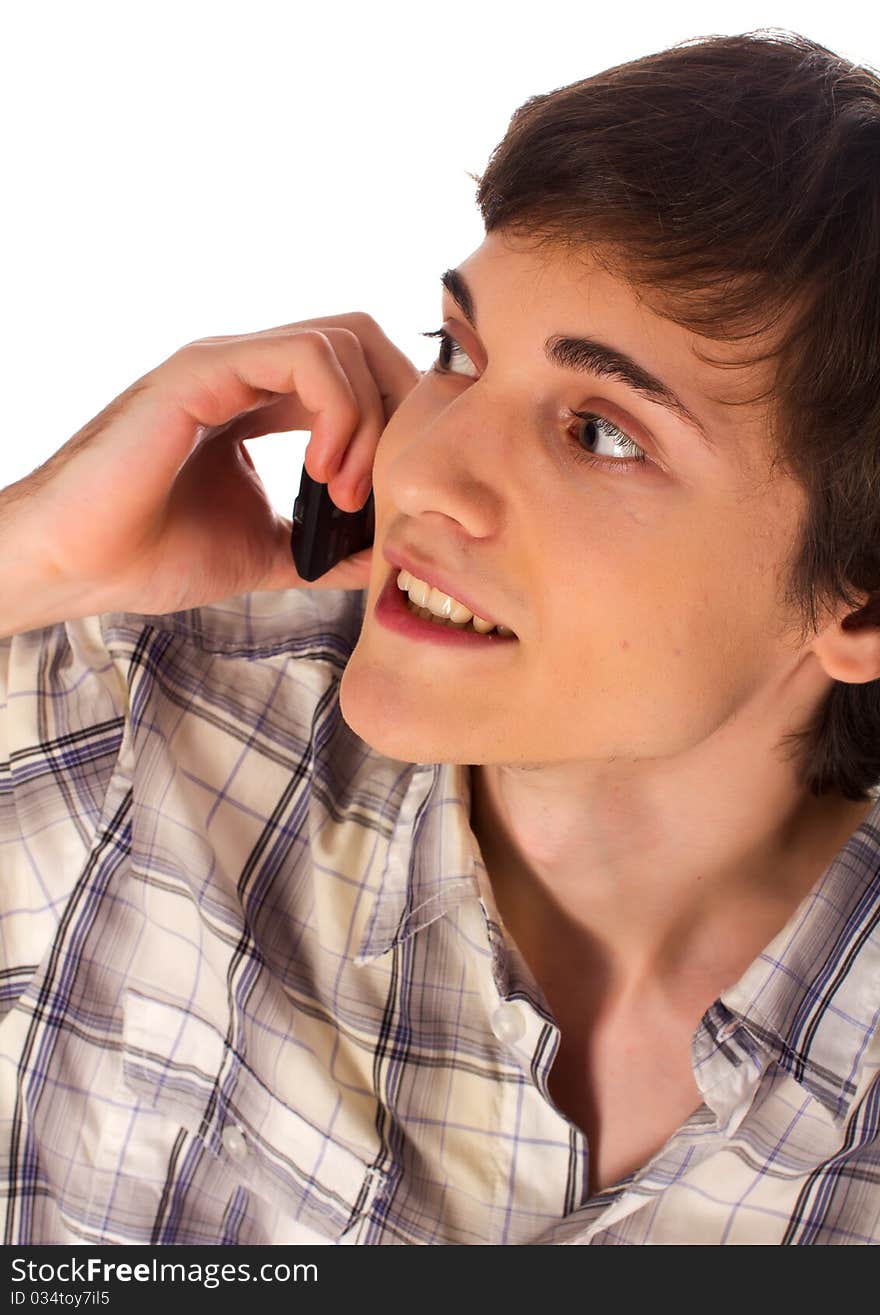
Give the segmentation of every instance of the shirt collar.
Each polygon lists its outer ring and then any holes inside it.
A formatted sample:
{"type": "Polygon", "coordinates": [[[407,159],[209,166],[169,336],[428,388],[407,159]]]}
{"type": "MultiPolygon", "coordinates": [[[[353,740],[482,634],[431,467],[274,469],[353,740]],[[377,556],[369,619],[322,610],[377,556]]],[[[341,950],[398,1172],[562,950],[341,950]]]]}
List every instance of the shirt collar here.
{"type": "Polygon", "coordinates": [[[861,1069],[877,1028],[880,984],[880,799],[776,936],[733,986],[721,994],[720,1000],[770,1058],[828,1110],[836,1121],[844,1119],[858,1090],[861,1069]]]}
{"type": "Polygon", "coordinates": [[[415,764],[404,779],[402,800],[395,820],[378,889],[355,962],[360,965],[378,957],[443,915],[462,901],[479,893],[475,866],[474,839],[470,826],[470,767],[453,764],[415,764]]]}
{"type": "MultiPolygon", "coordinates": [[[[837,1120],[844,1118],[857,1091],[861,1067],[877,1026],[880,988],[880,792],[874,807],[778,934],[738,980],[718,997],[733,1019],[746,1029],[752,1044],[787,1072],[837,1120]]],[[[481,890],[470,823],[470,767],[452,764],[416,765],[409,767],[380,882],[355,963],[373,960],[481,890]]]]}

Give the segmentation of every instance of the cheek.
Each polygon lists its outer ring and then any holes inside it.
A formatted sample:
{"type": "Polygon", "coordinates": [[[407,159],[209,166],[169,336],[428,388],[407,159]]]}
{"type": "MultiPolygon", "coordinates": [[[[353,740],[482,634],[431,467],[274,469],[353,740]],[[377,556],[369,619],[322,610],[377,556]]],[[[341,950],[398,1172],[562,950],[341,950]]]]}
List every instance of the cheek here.
{"type": "Polygon", "coordinates": [[[575,535],[556,553],[552,587],[546,590],[538,614],[535,655],[524,705],[555,721],[555,736],[568,735],[573,742],[627,752],[667,754],[684,748],[710,733],[753,692],[772,661],[767,637],[770,602],[754,579],[725,566],[723,553],[694,553],[700,534],[663,534],[658,524],[635,524],[624,534],[619,504],[612,524],[603,524],[594,501],[589,548],[575,535]]]}

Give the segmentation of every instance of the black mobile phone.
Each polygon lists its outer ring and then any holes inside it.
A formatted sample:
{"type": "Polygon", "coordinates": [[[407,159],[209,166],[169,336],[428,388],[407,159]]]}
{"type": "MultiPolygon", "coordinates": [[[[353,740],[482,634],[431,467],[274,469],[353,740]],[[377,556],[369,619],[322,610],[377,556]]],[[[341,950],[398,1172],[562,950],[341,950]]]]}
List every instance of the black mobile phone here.
{"type": "Polygon", "coordinates": [[[298,573],[303,580],[314,581],[322,576],[340,561],[372,545],[374,536],[374,501],[372,488],[363,509],[353,512],[345,512],[336,506],[329,495],[327,486],[312,479],[303,467],[299,492],[294,504],[291,537],[292,556],[298,573]]]}

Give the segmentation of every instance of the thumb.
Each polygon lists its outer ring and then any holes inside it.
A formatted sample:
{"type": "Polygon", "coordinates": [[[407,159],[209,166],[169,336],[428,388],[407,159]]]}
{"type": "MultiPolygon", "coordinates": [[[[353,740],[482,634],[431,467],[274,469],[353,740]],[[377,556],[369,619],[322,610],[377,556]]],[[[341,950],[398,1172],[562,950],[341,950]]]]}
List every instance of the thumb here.
{"type": "Polygon", "coordinates": [[[290,522],[282,518],[276,532],[276,542],[271,566],[258,585],[252,587],[263,592],[293,588],[359,590],[366,589],[369,584],[373,551],[371,546],[341,561],[316,580],[304,581],[299,576],[292,557],[290,541],[291,527],[290,522]]]}
{"type": "Polygon", "coordinates": [[[370,578],[373,550],[372,546],[341,561],[316,583],[319,587],[349,590],[360,590],[368,588],[370,578]]]}

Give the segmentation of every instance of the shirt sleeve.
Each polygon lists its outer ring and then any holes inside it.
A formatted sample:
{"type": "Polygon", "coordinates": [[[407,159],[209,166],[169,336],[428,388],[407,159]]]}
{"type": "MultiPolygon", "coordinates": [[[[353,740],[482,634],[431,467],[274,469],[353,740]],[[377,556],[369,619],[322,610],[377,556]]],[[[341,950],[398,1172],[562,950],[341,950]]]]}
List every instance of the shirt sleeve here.
{"type": "Polygon", "coordinates": [[[0,1016],[4,1015],[22,994],[51,943],[74,886],[80,880],[98,830],[108,790],[123,742],[128,719],[127,662],[108,650],[101,616],[91,616],[0,639],[0,1016]]]}

